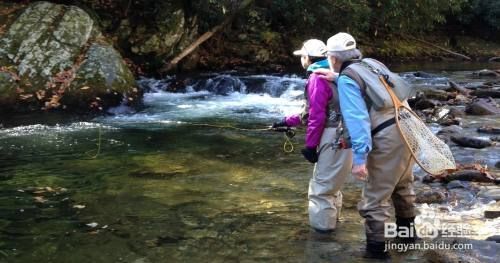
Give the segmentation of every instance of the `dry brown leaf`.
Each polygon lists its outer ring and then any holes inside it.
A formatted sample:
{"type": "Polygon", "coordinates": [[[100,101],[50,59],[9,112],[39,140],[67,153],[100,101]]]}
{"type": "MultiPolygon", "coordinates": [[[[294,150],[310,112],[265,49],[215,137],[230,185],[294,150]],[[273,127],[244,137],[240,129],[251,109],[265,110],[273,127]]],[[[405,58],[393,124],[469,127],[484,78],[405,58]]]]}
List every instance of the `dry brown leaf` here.
{"type": "Polygon", "coordinates": [[[33,94],[21,94],[20,97],[22,100],[25,100],[29,98],[33,97],[33,94]]]}
{"type": "Polygon", "coordinates": [[[36,95],[38,99],[38,100],[42,100],[45,96],[46,93],[45,90],[38,90],[36,93],[36,95]]]}

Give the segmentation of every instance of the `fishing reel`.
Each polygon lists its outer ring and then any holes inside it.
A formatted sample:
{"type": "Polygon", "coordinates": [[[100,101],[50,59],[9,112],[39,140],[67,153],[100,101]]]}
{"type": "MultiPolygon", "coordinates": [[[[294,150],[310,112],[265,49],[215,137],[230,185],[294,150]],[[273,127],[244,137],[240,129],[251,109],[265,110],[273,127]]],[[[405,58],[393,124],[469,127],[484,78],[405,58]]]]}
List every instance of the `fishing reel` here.
{"type": "Polygon", "coordinates": [[[271,126],[270,130],[278,132],[283,132],[288,138],[292,138],[294,137],[296,133],[294,128],[288,127],[280,127],[272,128],[271,126]]]}

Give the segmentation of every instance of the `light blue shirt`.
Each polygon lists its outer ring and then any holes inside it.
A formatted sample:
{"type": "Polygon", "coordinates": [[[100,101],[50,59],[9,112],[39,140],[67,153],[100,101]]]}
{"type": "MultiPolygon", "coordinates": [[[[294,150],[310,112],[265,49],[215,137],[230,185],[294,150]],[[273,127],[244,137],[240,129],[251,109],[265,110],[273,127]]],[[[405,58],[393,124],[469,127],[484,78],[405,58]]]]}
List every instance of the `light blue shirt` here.
{"type": "Polygon", "coordinates": [[[366,162],[368,152],[372,149],[371,127],[369,113],[364,99],[361,92],[360,88],[356,82],[350,78],[344,75],[340,75],[337,81],[340,105],[342,115],[351,138],[353,157],[353,163],[356,165],[365,164],[366,162]]]}
{"type": "Polygon", "coordinates": [[[308,72],[312,72],[316,70],[321,68],[325,68],[327,69],[329,68],[329,64],[327,59],[324,59],[310,65],[307,69],[308,72]]]}

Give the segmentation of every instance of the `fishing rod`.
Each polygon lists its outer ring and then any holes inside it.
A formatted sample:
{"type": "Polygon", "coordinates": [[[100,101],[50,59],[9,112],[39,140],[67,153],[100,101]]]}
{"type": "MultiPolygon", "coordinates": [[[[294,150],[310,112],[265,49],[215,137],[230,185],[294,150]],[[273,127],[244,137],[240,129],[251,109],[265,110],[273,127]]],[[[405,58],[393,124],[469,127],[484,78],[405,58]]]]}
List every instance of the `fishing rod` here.
{"type": "Polygon", "coordinates": [[[286,153],[290,153],[294,151],[294,146],[291,140],[296,134],[295,128],[291,127],[275,127],[269,126],[265,128],[242,128],[230,125],[220,125],[200,123],[181,123],[193,126],[199,126],[217,128],[228,129],[232,129],[242,131],[270,131],[281,132],[284,134],[284,138],[283,151],[286,153]]]}

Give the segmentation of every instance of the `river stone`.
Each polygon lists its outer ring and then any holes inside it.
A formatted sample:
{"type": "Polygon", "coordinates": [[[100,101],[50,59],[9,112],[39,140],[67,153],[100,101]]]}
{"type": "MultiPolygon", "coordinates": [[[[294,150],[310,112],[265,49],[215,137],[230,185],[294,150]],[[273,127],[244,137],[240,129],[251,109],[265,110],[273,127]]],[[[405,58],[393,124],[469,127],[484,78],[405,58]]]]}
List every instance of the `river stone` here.
{"type": "Polygon", "coordinates": [[[500,127],[484,126],[483,126],[479,128],[478,127],[477,132],[481,133],[494,134],[500,134],[500,127]]]}
{"type": "Polygon", "coordinates": [[[457,180],[452,180],[454,181],[451,181],[446,185],[447,189],[451,189],[464,188],[466,189],[470,187],[470,185],[465,182],[457,180]]]}
{"type": "Polygon", "coordinates": [[[47,2],[35,2],[24,9],[11,25],[7,27],[6,33],[0,36],[0,66],[6,66],[20,77],[18,95],[14,91],[11,80],[6,80],[6,74],[0,75],[0,98],[15,96],[18,101],[22,100],[24,109],[14,108],[12,102],[6,105],[14,110],[23,111],[57,108],[88,111],[90,105],[100,110],[110,106],[115,106],[119,104],[127,97],[127,101],[133,101],[137,94],[134,77],[118,52],[110,45],[106,41],[93,19],[83,10],[75,6],[60,5],[47,2]],[[7,85],[10,94],[5,94],[7,85]]]}
{"type": "Polygon", "coordinates": [[[495,71],[486,69],[484,69],[479,71],[473,72],[474,77],[475,76],[486,77],[499,77],[500,75],[500,74],[495,71]]]}
{"type": "Polygon", "coordinates": [[[497,189],[485,189],[481,190],[478,194],[478,197],[490,198],[497,201],[500,200],[500,188],[495,188],[497,189]]]}
{"type": "Polygon", "coordinates": [[[466,113],[473,115],[491,115],[500,114],[500,110],[498,106],[494,100],[490,99],[478,99],[469,104],[466,108],[466,113]]]}
{"type": "Polygon", "coordinates": [[[453,125],[442,128],[437,134],[440,135],[446,135],[459,134],[463,132],[463,128],[457,125],[453,125]]]}
{"type": "Polygon", "coordinates": [[[490,98],[488,97],[495,98],[500,98],[500,90],[490,89],[478,89],[471,92],[471,95],[474,96],[481,98],[490,98]]]}
{"type": "Polygon", "coordinates": [[[455,180],[469,181],[480,182],[487,182],[489,183],[493,181],[486,173],[482,173],[481,171],[472,169],[466,169],[462,170],[456,171],[448,175],[444,178],[444,180],[449,182],[455,180]]]}
{"type": "Polygon", "coordinates": [[[420,192],[417,194],[415,202],[418,203],[441,203],[445,201],[446,197],[442,190],[432,190],[430,191],[426,191],[420,192]]]}
{"type": "Polygon", "coordinates": [[[500,235],[493,235],[495,236],[491,236],[486,239],[486,241],[493,241],[497,243],[500,243],[500,235]]]}
{"type": "Polygon", "coordinates": [[[458,145],[464,147],[466,147],[480,149],[492,146],[493,145],[491,141],[483,139],[471,137],[461,136],[451,136],[451,141],[452,141],[458,145]]]}

